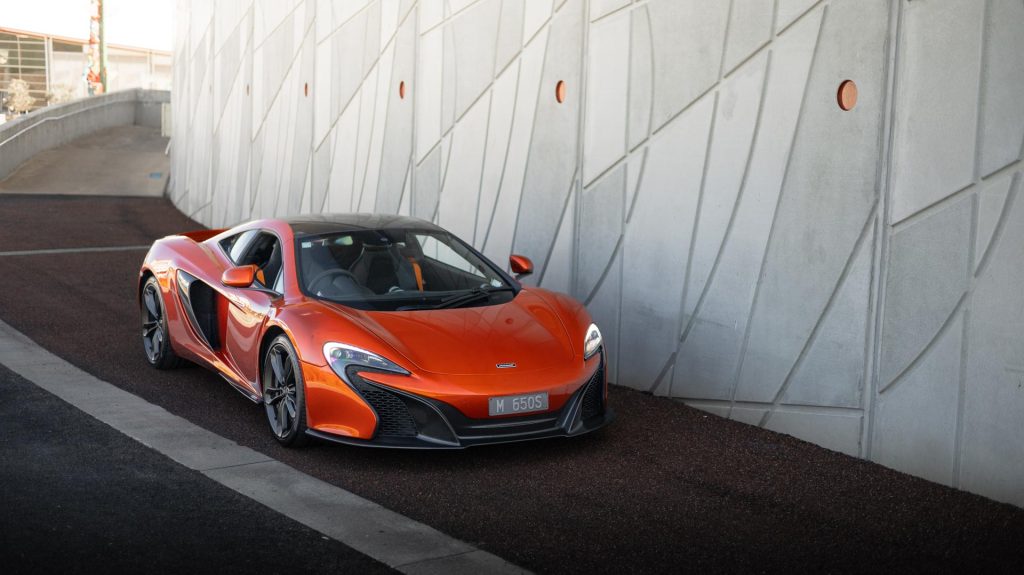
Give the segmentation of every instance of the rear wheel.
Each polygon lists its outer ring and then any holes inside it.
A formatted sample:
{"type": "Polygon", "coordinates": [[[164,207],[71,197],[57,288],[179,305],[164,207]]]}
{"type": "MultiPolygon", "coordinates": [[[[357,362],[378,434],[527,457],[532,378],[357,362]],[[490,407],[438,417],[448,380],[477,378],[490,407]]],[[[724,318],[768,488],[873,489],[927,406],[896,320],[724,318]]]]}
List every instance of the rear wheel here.
{"type": "Polygon", "coordinates": [[[140,307],[142,323],[142,341],[146,357],[149,363],[158,369],[170,369],[180,366],[182,361],[173,351],[170,341],[164,304],[160,292],[160,286],[155,277],[150,277],[144,285],[140,299],[140,307]]]}
{"type": "Polygon", "coordinates": [[[262,379],[263,399],[269,425],[275,437],[283,446],[298,447],[308,443],[304,390],[304,384],[296,352],[288,337],[282,334],[276,337],[268,347],[263,359],[262,379]]]}

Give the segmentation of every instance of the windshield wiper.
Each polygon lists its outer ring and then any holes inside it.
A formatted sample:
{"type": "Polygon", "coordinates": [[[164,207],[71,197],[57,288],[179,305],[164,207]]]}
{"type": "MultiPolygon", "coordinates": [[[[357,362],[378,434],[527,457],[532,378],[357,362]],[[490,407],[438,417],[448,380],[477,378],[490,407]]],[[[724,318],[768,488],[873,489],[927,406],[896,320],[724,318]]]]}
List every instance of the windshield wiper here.
{"type": "Polygon", "coordinates": [[[499,292],[512,291],[516,290],[511,286],[500,286],[498,287],[477,287],[468,292],[443,299],[439,304],[435,305],[432,309],[436,309],[455,308],[489,298],[491,294],[499,292]]]}

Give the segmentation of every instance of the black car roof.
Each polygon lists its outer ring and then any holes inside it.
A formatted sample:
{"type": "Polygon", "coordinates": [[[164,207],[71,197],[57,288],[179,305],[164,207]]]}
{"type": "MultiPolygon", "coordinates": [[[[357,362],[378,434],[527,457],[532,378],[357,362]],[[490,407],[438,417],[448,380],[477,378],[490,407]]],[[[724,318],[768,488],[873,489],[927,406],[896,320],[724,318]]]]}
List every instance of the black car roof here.
{"type": "Polygon", "coordinates": [[[388,229],[407,229],[445,231],[431,222],[414,217],[386,214],[357,213],[358,214],[331,214],[305,215],[281,218],[284,222],[288,223],[296,237],[317,235],[350,231],[388,229]]]}

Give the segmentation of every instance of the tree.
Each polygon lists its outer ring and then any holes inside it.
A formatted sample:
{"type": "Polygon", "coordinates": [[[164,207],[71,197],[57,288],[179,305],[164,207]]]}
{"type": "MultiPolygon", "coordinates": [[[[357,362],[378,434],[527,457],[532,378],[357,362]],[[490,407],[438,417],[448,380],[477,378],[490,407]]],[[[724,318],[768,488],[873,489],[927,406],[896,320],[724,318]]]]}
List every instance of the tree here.
{"type": "Polygon", "coordinates": [[[56,84],[47,95],[47,104],[50,105],[58,104],[72,100],[75,96],[72,87],[66,84],[56,84]]]}
{"type": "Polygon", "coordinates": [[[8,96],[6,102],[8,109],[12,112],[18,114],[30,111],[36,99],[29,94],[29,84],[21,79],[12,79],[9,84],[8,89],[8,96]]]}

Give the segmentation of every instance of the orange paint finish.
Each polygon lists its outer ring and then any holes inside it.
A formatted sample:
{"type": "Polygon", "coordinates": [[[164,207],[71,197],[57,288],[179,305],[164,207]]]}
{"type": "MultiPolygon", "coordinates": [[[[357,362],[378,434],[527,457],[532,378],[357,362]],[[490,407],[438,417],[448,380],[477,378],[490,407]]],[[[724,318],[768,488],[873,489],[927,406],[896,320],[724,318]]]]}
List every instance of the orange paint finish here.
{"type": "MultiPolygon", "coordinates": [[[[592,320],[583,305],[568,296],[538,288],[523,288],[507,303],[448,309],[397,311],[366,311],[310,297],[301,292],[296,271],[294,235],[289,223],[278,220],[259,220],[211,235],[197,234],[170,236],[154,243],[140,271],[140,287],[151,273],[159,282],[172,348],[180,356],[217,371],[255,401],[261,398],[262,347],[281,331],[288,336],[298,357],[305,384],[307,426],[336,438],[374,441],[379,418],[364,397],[334,372],[323,353],[325,343],[336,342],[374,353],[409,371],[408,375],[365,371],[363,380],[431,401],[443,402],[471,420],[499,420],[517,415],[489,416],[487,398],[548,392],[548,413],[558,412],[587,385],[604,361],[602,353],[583,361],[583,337],[592,320]],[[254,229],[274,233],[281,243],[283,286],[279,295],[251,285],[252,269],[234,266],[218,243],[235,234],[254,229]],[[211,345],[196,326],[179,292],[177,270],[183,270],[212,289],[217,317],[217,345],[211,345]]],[[[512,269],[533,269],[529,259],[514,255],[512,269]]]]}
{"type": "Polygon", "coordinates": [[[226,269],[221,276],[221,283],[228,287],[243,288],[251,286],[256,278],[258,270],[255,265],[246,265],[248,266],[233,267],[226,269]]]}
{"type": "Polygon", "coordinates": [[[536,290],[523,290],[512,302],[502,305],[452,309],[399,312],[356,312],[360,322],[366,330],[382,335],[396,353],[388,357],[410,371],[423,371],[437,374],[483,376],[510,372],[496,367],[500,363],[513,361],[518,364],[513,373],[520,379],[525,375],[582,360],[568,343],[569,335],[557,314],[536,290]]]}
{"type": "Polygon", "coordinates": [[[372,439],[377,423],[377,418],[374,412],[356,392],[339,378],[329,366],[318,366],[303,362],[302,368],[306,386],[307,410],[307,425],[316,430],[361,439],[372,439]]]}
{"type": "Polygon", "coordinates": [[[591,321],[587,310],[570,298],[537,288],[524,289],[512,302],[502,305],[440,310],[397,312],[367,312],[307,299],[281,312],[277,319],[291,326],[290,334],[304,362],[303,371],[307,374],[308,422],[312,428],[359,438],[371,438],[376,421],[373,411],[329,368],[321,350],[325,341],[341,342],[379,354],[411,372],[409,376],[374,372],[364,374],[366,380],[451,404],[469,418],[488,418],[488,397],[548,391],[550,411],[557,411],[596,372],[599,360],[597,356],[582,362],[582,334],[591,321]],[[515,370],[498,369],[498,363],[516,362],[515,370]],[[564,300],[575,302],[567,309],[558,309],[564,300]],[[570,329],[579,336],[570,338],[570,329]]]}
{"type": "Polygon", "coordinates": [[[524,256],[512,254],[509,259],[510,267],[511,271],[519,277],[532,274],[534,270],[534,266],[532,260],[524,256]]]}

